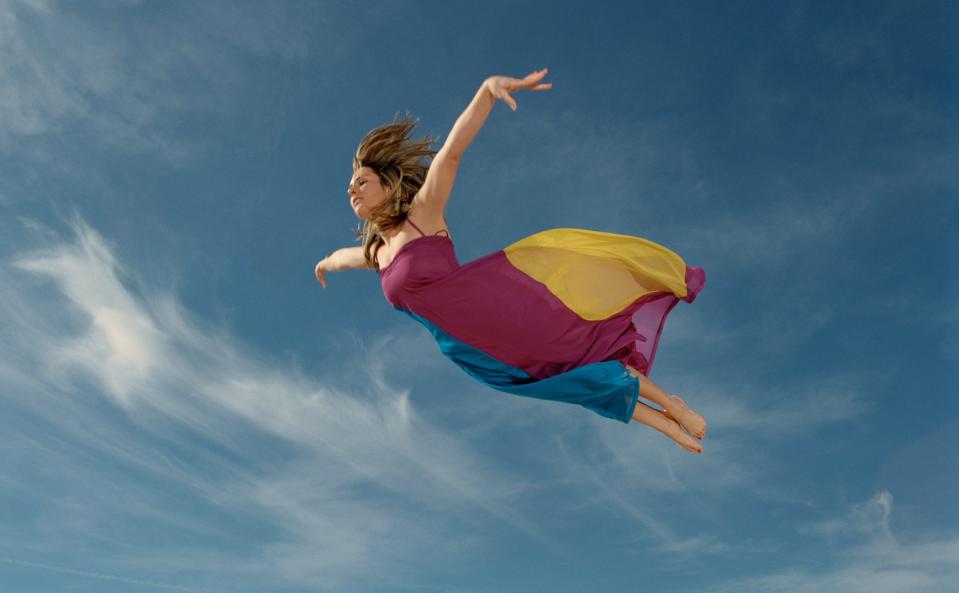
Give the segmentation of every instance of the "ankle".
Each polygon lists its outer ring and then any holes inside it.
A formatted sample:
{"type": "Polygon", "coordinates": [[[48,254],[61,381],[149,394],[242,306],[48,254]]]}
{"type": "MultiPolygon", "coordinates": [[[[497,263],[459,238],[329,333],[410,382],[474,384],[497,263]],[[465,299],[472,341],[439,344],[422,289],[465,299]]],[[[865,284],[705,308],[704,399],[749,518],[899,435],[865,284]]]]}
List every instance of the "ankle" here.
{"type": "Polygon", "coordinates": [[[670,394],[666,396],[669,403],[667,410],[672,414],[681,413],[688,409],[688,405],[677,395],[670,394]]]}

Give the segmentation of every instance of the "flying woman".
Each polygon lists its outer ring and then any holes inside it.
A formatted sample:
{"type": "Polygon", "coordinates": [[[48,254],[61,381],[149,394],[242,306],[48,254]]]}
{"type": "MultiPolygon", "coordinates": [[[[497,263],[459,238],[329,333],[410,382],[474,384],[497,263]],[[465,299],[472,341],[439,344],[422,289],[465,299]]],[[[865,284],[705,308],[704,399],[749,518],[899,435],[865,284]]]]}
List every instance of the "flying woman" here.
{"type": "Polygon", "coordinates": [[[516,111],[511,92],[523,89],[548,91],[553,84],[541,82],[548,70],[544,69],[519,79],[496,75],[485,80],[438,152],[431,150],[432,138],[411,139],[416,123],[406,118],[370,131],[362,140],[353,159],[353,175],[347,191],[355,215],[365,223],[356,233],[363,245],[338,249],[315,266],[316,279],[326,288],[326,273],[351,269],[376,269],[380,275],[383,292],[389,304],[427,327],[443,353],[472,377],[493,388],[513,394],[578,404],[606,417],[628,423],[631,419],[657,429],[688,451],[701,453],[707,423],[678,396],[668,394],[648,378],[665,318],[680,299],[691,303],[706,281],[702,268],[688,267],[677,254],[653,242],[633,236],[573,228],[548,229],[522,239],[501,250],[460,266],[444,214],[462,157],[499,98],[516,111]],[[639,395],[662,408],[639,402],[639,395]],[[432,157],[427,165],[420,159],[432,157]]]}

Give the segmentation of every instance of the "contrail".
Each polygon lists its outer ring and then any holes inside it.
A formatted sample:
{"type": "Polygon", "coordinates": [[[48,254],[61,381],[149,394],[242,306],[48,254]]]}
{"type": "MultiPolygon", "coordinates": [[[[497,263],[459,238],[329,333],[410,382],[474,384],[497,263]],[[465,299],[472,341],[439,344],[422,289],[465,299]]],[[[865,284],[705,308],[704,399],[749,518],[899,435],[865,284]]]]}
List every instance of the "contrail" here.
{"type": "Polygon", "coordinates": [[[93,578],[116,581],[131,584],[135,584],[181,591],[186,591],[194,593],[210,593],[210,590],[200,589],[137,579],[123,577],[101,573],[80,570],[27,561],[8,557],[0,557],[0,562],[16,565],[35,568],[93,578]]]}

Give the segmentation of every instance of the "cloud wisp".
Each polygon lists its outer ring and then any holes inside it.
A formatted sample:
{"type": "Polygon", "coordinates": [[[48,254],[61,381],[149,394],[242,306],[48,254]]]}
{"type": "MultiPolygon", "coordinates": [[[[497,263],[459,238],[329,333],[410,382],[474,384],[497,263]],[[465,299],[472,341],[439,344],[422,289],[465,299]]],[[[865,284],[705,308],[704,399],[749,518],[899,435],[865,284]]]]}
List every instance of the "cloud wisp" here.
{"type": "MultiPolygon", "coordinates": [[[[525,482],[417,414],[406,391],[393,387],[382,374],[385,349],[376,353],[380,363],[346,362],[337,372],[369,375],[373,391],[359,398],[338,386],[334,376],[314,378],[276,367],[223,332],[190,318],[174,297],[138,287],[103,237],[78,219],[72,224],[77,239],[16,256],[4,273],[4,325],[13,329],[0,370],[5,384],[4,403],[70,446],[51,449],[24,431],[16,450],[29,459],[47,447],[44,478],[51,478],[50,463],[59,465],[74,494],[45,501],[51,508],[96,498],[100,483],[119,483],[117,496],[82,512],[75,536],[95,540],[114,512],[184,535],[178,528],[221,538],[232,530],[216,522],[204,523],[202,509],[212,509],[257,525],[267,533],[241,553],[268,560],[260,569],[296,580],[329,585],[384,572],[393,584],[416,573],[411,551],[420,543],[447,541],[443,554],[454,554],[477,543],[455,528],[477,514],[498,519],[510,528],[547,543],[536,526],[515,510],[511,501],[523,491],[525,482]],[[182,507],[165,500],[172,490],[193,503],[182,507]]],[[[27,472],[19,489],[31,490],[27,472]]]]}
{"type": "Polygon", "coordinates": [[[826,520],[799,526],[797,532],[812,538],[818,538],[820,544],[838,540],[846,544],[836,556],[831,566],[821,569],[793,567],[760,576],[734,580],[703,589],[712,593],[740,592],[801,593],[828,591],[839,593],[899,593],[906,590],[915,593],[932,593],[949,589],[959,575],[959,538],[953,536],[907,540],[896,539],[890,526],[890,520],[893,509],[893,496],[888,490],[881,490],[867,500],[850,506],[844,514],[826,520]]]}

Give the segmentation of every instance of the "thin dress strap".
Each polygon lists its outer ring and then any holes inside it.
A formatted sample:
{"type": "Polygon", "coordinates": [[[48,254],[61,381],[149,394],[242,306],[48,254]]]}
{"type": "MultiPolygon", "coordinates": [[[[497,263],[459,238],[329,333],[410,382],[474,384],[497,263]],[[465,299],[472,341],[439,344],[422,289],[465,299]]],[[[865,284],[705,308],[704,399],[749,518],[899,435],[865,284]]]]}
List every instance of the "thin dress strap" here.
{"type": "MultiPolygon", "coordinates": [[[[378,266],[378,258],[377,256],[379,248],[384,244],[378,243],[374,249],[372,254],[374,261],[376,261],[378,266]]],[[[405,219],[410,222],[413,226],[421,235],[425,237],[427,235],[408,217],[405,219]]],[[[446,229],[442,229],[434,234],[438,236],[441,233],[446,233],[446,236],[451,238],[449,233],[446,229]]],[[[444,223],[446,220],[444,215],[444,217],[444,223]]]]}
{"type": "MultiPolygon", "coordinates": [[[[410,222],[413,226],[421,235],[425,237],[427,235],[408,217],[405,219],[410,222]]],[[[438,235],[441,233],[446,233],[446,236],[449,237],[449,233],[446,229],[442,229],[434,235],[438,235]]],[[[444,219],[445,222],[445,216],[444,219]]]]}

